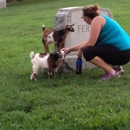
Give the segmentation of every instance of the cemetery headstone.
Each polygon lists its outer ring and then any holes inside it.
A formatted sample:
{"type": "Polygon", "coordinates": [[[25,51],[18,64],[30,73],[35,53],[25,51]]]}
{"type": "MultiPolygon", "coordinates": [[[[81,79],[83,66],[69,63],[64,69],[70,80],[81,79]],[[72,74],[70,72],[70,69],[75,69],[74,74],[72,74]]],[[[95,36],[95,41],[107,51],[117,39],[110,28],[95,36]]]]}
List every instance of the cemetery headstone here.
{"type": "Polygon", "coordinates": [[[0,9],[1,9],[6,7],[6,0],[0,0],[0,9]]]}

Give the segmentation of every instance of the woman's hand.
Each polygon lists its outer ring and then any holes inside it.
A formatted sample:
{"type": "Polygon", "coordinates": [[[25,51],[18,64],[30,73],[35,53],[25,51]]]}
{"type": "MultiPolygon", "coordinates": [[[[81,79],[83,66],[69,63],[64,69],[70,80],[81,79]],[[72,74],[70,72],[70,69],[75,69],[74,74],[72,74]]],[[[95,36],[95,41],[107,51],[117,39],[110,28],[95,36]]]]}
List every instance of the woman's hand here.
{"type": "Polygon", "coordinates": [[[70,48],[62,48],[61,51],[64,51],[66,53],[70,53],[71,52],[70,48]]]}

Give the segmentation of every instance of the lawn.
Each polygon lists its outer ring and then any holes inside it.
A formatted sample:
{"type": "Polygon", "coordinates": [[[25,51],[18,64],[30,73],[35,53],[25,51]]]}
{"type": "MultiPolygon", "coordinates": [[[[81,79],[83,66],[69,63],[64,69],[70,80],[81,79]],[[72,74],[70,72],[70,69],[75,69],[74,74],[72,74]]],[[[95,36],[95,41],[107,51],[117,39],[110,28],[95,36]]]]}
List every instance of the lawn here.
{"type": "MultiPolygon", "coordinates": [[[[97,67],[90,70],[84,70],[81,76],[78,76],[74,73],[70,73],[60,74],[55,77],[49,78],[41,73],[39,73],[39,82],[31,81],[30,82],[31,66],[29,55],[30,51],[43,52],[43,47],[41,39],[42,31],[41,25],[44,24],[49,27],[54,27],[54,17],[59,8],[80,6],[84,6],[97,3],[102,7],[110,9],[114,19],[118,21],[125,30],[130,34],[130,23],[129,10],[130,0],[117,0],[113,1],[99,0],[85,0],[81,1],[73,0],[24,0],[21,2],[14,2],[7,4],[7,8],[0,10],[0,26],[1,24],[0,33],[0,82],[0,130],[130,130],[130,97],[129,99],[130,91],[130,63],[123,66],[125,74],[121,75],[120,79],[113,79],[109,81],[103,82],[100,81],[103,71],[97,67]]],[[[53,51],[53,44],[51,47],[51,51],[53,51]]]]}

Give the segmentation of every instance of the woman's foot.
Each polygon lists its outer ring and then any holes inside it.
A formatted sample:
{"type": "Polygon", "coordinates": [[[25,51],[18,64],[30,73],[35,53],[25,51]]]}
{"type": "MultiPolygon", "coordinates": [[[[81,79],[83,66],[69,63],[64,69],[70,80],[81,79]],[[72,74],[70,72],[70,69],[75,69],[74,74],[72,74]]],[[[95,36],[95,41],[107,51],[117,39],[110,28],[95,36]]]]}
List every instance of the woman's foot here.
{"type": "Polygon", "coordinates": [[[120,76],[120,75],[118,71],[115,71],[114,75],[113,73],[110,73],[106,72],[104,76],[103,76],[101,80],[105,81],[110,79],[113,78],[119,78],[120,76]]]}

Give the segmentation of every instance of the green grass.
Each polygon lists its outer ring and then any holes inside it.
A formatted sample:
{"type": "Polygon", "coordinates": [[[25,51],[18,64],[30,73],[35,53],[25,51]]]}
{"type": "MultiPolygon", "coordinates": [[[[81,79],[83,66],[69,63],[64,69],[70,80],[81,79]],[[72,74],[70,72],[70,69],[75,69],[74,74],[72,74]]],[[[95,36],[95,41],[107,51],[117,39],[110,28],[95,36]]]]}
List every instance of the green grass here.
{"type": "MultiPolygon", "coordinates": [[[[119,79],[113,79],[109,81],[103,82],[99,80],[104,72],[98,68],[95,68],[91,70],[84,70],[82,76],[76,76],[75,73],[69,73],[57,75],[57,77],[52,77],[51,79],[39,72],[39,82],[30,81],[31,65],[29,55],[30,51],[43,52],[43,46],[41,40],[41,36],[42,32],[41,25],[44,24],[49,27],[54,27],[54,17],[59,8],[74,6],[84,6],[97,3],[102,7],[109,8],[113,15],[115,20],[117,20],[126,31],[130,34],[130,25],[129,10],[130,1],[128,0],[109,1],[103,0],[85,0],[81,1],[75,0],[25,0],[21,2],[14,2],[7,5],[7,8],[0,10],[0,85],[0,129],[3,130],[130,130],[130,97],[129,99],[130,91],[130,66],[129,68],[130,63],[124,66],[125,74],[119,79]]],[[[51,46],[51,51],[53,51],[53,46],[51,46]]]]}

